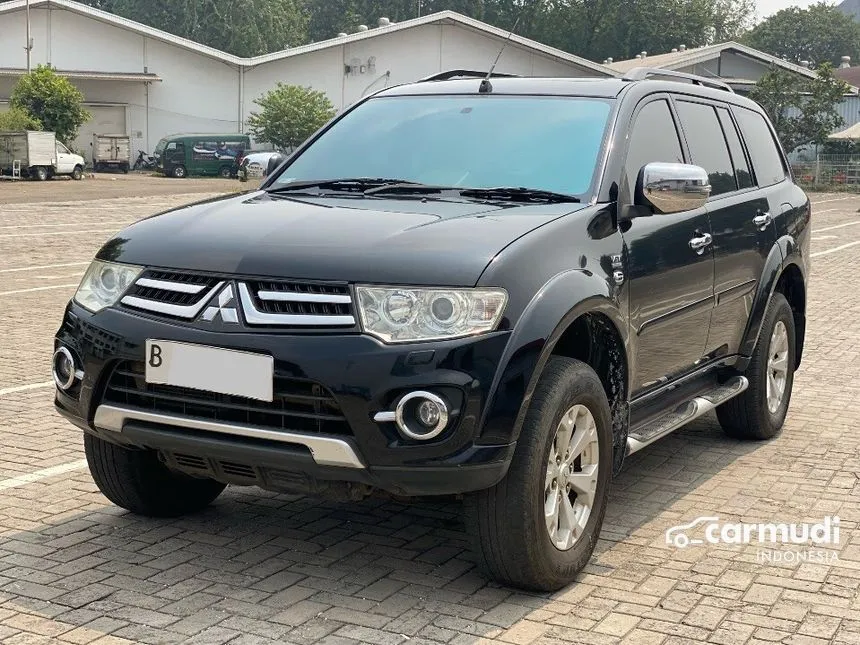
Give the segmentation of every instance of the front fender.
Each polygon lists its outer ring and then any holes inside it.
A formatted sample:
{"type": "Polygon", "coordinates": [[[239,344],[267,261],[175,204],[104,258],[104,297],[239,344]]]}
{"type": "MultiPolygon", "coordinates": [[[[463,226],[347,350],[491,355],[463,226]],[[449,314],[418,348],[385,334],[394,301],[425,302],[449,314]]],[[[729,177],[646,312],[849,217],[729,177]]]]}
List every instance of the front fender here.
{"type": "Polygon", "coordinates": [[[626,325],[618,303],[606,280],[586,270],[577,269],[559,273],[548,281],[531,300],[518,320],[501,359],[490,389],[480,426],[482,430],[478,442],[487,444],[510,443],[518,438],[525,414],[540,375],[555,346],[564,332],[575,319],[588,312],[602,313],[612,320],[627,345],[626,325]]]}

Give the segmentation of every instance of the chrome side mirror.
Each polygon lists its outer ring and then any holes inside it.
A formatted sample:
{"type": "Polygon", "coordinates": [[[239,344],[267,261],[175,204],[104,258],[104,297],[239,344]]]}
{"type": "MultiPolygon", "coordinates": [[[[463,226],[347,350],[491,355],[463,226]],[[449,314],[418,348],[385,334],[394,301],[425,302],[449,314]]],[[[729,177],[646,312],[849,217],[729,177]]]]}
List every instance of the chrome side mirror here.
{"type": "Polygon", "coordinates": [[[693,210],[704,207],[712,191],[707,172],[699,166],[675,163],[654,162],[648,164],[641,169],[636,193],[638,205],[647,205],[653,207],[656,213],[667,214],[693,210]]]}
{"type": "Polygon", "coordinates": [[[285,159],[285,158],[281,153],[274,155],[268,160],[266,172],[266,176],[270,175],[273,171],[277,169],[285,159]]]}

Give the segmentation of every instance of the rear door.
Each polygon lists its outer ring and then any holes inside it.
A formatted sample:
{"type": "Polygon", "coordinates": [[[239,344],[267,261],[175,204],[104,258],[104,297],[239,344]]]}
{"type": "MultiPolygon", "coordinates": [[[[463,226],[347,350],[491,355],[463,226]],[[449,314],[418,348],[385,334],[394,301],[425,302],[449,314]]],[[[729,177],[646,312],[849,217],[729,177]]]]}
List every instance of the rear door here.
{"type": "Polygon", "coordinates": [[[754,186],[749,163],[729,109],[721,104],[678,97],[675,102],[692,162],[706,169],[713,189],[707,207],[712,231],[715,269],[714,307],[706,349],[708,358],[737,353],[767,257],[776,239],[773,224],[768,215],[772,210],[766,192],[754,186]]]}
{"type": "MultiPolygon", "coordinates": [[[[711,235],[707,211],[702,208],[692,211],[636,217],[628,222],[622,230],[626,248],[626,270],[629,287],[630,332],[636,346],[632,389],[635,396],[695,369],[704,352],[713,304],[713,260],[711,247],[692,249],[689,242],[711,235]]],[[[651,162],[684,163],[684,156],[678,131],[668,97],[659,97],[640,104],[634,117],[625,164],[626,177],[621,183],[632,193],[625,199],[631,202],[641,168],[651,162]]]]}

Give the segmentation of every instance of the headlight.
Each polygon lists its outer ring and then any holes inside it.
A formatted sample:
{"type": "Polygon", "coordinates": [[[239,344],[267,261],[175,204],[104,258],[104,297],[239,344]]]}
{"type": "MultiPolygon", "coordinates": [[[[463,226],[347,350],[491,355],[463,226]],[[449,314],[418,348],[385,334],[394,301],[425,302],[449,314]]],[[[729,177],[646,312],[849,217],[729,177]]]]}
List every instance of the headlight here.
{"type": "Polygon", "coordinates": [[[74,297],[75,301],[87,309],[95,313],[116,303],[122,295],[143,269],[140,267],[94,260],[89,267],[82,280],[74,297]]]}
{"type": "Polygon", "coordinates": [[[507,300],[507,293],[502,289],[458,289],[358,286],[357,291],[360,317],[363,330],[387,343],[448,339],[477,334],[495,329],[503,313],[507,300]]]}

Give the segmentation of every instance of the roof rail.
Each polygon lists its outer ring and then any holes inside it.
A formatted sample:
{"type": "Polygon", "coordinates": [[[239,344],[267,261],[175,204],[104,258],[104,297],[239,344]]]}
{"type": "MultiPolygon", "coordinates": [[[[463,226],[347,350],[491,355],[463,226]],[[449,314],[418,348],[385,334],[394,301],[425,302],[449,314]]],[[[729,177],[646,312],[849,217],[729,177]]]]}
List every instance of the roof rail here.
{"type": "MultiPolygon", "coordinates": [[[[458,69],[441,72],[421,79],[417,82],[445,81],[460,77],[465,78],[483,78],[487,77],[487,71],[479,71],[458,69]]],[[[511,78],[518,77],[518,75],[493,72],[491,75],[492,78],[511,78]]]]}
{"type": "Polygon", "coordinates": [[[671,79],[683,79],[695,84],[722,90],[734,93],[730,85],[724,82],[697,75],[657,68],[641,67],[637,67],[628,71],[623,78],[624,81],[637,81],[646,80],[652,77],[663,77],[671,79]]]}

